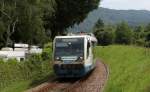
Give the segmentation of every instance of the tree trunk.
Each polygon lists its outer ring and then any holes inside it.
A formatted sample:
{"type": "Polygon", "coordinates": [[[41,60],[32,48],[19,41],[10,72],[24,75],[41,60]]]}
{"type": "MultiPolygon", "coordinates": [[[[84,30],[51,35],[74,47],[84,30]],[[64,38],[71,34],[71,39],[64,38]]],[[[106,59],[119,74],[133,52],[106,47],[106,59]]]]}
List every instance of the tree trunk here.
{"type": "Polygon", "coordinates": [[[10,37],[11,37],[11,36],[15,31],[16,24],[18,20],[17,18],[12,24],[12,31],[10,27],[11,27],[11,22],[8,26],[7,31],[6,44],[6,46],[13,45],[13,43],[10,37]]]}

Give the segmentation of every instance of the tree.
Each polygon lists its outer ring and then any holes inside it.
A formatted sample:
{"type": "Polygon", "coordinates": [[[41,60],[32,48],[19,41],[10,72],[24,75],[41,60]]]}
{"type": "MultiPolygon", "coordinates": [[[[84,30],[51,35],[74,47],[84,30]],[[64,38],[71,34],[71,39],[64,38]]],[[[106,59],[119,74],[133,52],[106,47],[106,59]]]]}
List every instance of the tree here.
{"type": "Polygon", "coordinates": [[[134,33],[133,40],[134,44],[141,46],[144,46],[145,41],[145,37],[144,26],[140,25],[136,27],[135,28],[133,32],[134,33]]]}
{"type": "Polygon", "coordinates": [[[144,32],[150,32],[150,23],[146,25],[144,32]]]}
{"type": "Polygon", "coordinates": [[[50,15],[48,16],[52,16],[53,11],[54,13],[54,8],[52,2],[54,0],[1,0],[0,3],[0,18],[3,24],[5,31],[3,37],[5,41],[2,43],[6,45],[6,46],[11,45],[15,42],[19,42],[31,44],[43,44],[46,40],[47,42],[47,38],[45,29],[43,25],[47,24],[46,23],[46,21],[43,21],[45,16],[50,15]],[[7,43],[4,43],[5,42],[7,43]]]}
{"type": "Polygon", "coordinates": [[[103,45],[101,46],[105,46],[113,43],[114,39],[114,29],[111,25],[105,26],[102,20],[100,18],[95,25],[94,29],[94,33],[96,37],[98,40],[98,44],[103,45]]]}
{"type": "Polygon", "coordinates": [[[97,32],[104,31],[104,26],[105,26],[102,20],[101,19],[97,19],[99,20],[95,23],[95,25],[93,29],[93,32],[97,38],[98,36],[99,33],[97,32]]]}
{"type": "Polygon", "coordinates": [[[114,40],[114,29],[108,26],[105,26],[103,31],[97,30],[97,35],[96,36],[98,40],[98,44],[103,45],[101,46],[106,46],[112,44],[113,44],[114,40]]]}
{"type": "Polygon", "coordinates": [[[15,32],[16,26],[17,21],[18,23],[18,18],[16,10],[17,0],[1,0],[0,2],[0,6],[1,18],[2,22],[3,20],[3,25],[5,28],[5,35],[4,33],[5,44],[6,46],[11,45],[12,45],[12,40],[10,39],[11,35],[15,32]]]}
{"type": "Polygon", "coordinates": [[[51,33],[52,35],[51,26],[53,25],[54,21],[55,20],[53,20],[55,16],[56,4],[55,0],[42,0],[41,3],[42,1],[41,5],[43,14],[42,19],[44,23],[44,26],[46,35],[49,39],[50,41],[51,39],[51,33]]]}
{"type": "Polygon", "coordinates": [[[100,19],[99,18],[94,27],[96,29],[103,29],[104,28],[104,24],[102,20],[100,19]]]}
{"type": "Polygon", "coordinates": [[[74,0],[76,1],[70,0],[0,0],[0,26],[3,26],[4,28],[0,27],[2,28],[0,30],[4,30],[0,32],[0,42],[1,42],[3,43],[1,44],[6,46],[11,45],[15,42],[19,42],[31,44],[42,44],[46,41],[50,39],[50,37],[54,38],[55,35],[59,34],[63,34],[65,29],[68,27],[72,26],[73,24],[81,22],[87,15],[91,10],[96,9],[99,5],[99,1],[101,0],[74,0]]]}
{"type": "MultiPolygon", "coordinates": [[[[20,1],[18,7],[20,7],[16,10],[19,12],[19,21],[17,26],[18,26],[17,30],[12,37],[16,42],[22,42],[30,44],[37,44],[36,41],[37,40],[41,38],[36,38],[39,34],[40,32],[42,36],[43,35],[44,29],[42,25],[43,25],[42,19],[40,18],[41,16],[41,11],[38,6],[38,2],[37,4],[36,0],[31,2],[23,0],[24,1],[20,1]],[[19,39],[16,38],[21,38],[19,39]],[[34,37],[33,35],[34,33],[34,37]]],[[[39,42],[40,44],[40,41],[39,42]]]]}
{"type": "Polygon", "coordinates": [[[87,15],[88,13],[94,9],[96,9],[99,5],[99,1],[101,0],[55,0],[57,5],[55,15],[54,14],[52,21],[51,19],[52,23],[49,25],[49,29],[51,29],[52,36],[50,37],[54,38],[56,36],[54,35],[63,34],[65,30],[65,29],[75,24],[75,23],[79,23],[84,20],[84,19],[87,15]]]}
{"type": "Polygon", "coordinates": [[[140,25],[141,26],[137,26],[134,31],[135,35],[135,39],[138,39],[143,38],[144,34],[143,36],[144,31],[144,27],[140,25]]]}
{"type": "Polygon", "coordinates": [[[119,24],[118,23],[115,34],[116,35],[115,40],[116,43],[121,44],[131,44],[132,40],[132,33],[131,29],[128,25],[127,23],[123,22],[119,24]]]}
{"type": "Polygon", "coordinates": [[[4,46],[5,40],[3,36],[4,36],[5,30],[4,24],[1,20],[0,23],[0,48],[4,46]]]}
{"type": "Polygon", "coordinates": [[[145,39],[145,43],[146,47],[150,47],[150,22],[145,28],[145,35],[146,33],[145,39]]]}

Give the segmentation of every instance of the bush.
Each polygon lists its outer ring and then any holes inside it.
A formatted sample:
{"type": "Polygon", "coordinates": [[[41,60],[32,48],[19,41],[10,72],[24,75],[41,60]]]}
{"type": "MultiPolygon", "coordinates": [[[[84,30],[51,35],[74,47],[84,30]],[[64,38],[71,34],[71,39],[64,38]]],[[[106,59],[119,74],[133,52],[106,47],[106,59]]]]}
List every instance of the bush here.
{"type": "MultiPolygon", "coordinates": [[[[44,50],[45,56],[48,56],[48,58],[44,58],[44,61],[43,58],[43,53],[42,55],[40,54],[36,54],[32,55],[25,61],[19,62],[15,59],[9,59],[8,62],[4,62],[1,58],[0,61],[0,91],[4,88],[15,82],[21,81],[24,80],[30,80],[32,81],[39,80],[47,76],[52,73],[52,68],[51,70],[50,62],[49,62],[51,57],[51,53],[46,47],[46,50],[44,50]]],[[[51,50],[50,47],[49,49],[51,50]]]]}
{"type": "Polygon", "coordinates": [[[94,33],[98,41],[98,44],[103,46],[107,46],[108,45],[113,44],[115,37],[114,28],[111,26],[106,26],[102,28],[101,27],[96,29],[95,31],[94,29],[94,33]]]}
{"type": "Polygon", "coordinates": [[[50,61],[52,57],[52,43],[48,43],[46,44],[45,44],[43,49],[42,56],[43,60],[49,60],[50,61]]]}
{"type": "Polygon", "coordinates": [[[145,40],[143,39],[139,39],[135,41],[135,44],[138,46],[144,46],[145,42],[145,40]]]}
{"type": "Polygon", "coordinates": [[[123,22],[119,24],[118,23],[115,33],[116,38],[115,36],[115,42],[118,44],[131,44],[132,40],[132,31],[128,24],[124,22],[123,22]]]}

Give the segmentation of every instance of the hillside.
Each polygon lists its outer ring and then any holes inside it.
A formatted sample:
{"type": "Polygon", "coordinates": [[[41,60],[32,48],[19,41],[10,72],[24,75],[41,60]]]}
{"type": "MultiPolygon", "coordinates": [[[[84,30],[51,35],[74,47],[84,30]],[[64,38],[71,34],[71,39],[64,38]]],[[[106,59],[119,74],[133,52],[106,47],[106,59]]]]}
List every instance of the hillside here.
{"type": "Polygon", "coordinates": [[[90,12],[86,19],[81,23],[78,25],[76,24],[71,30],[71,28],[68,30],[77,31],[75,30],[84,31],[82,30],[90,31],[93,27],[95,23],[96,23],[99,18],[100,18],[105,22],[103,23],[110,24],[116,24],[122,22],[120,21],[125,21],[129,23],[130,26],[135,26],[143,24],[146,24],[150,22],[150,11],[142,10],[118,10],[103,8],[99,8],[95,10],[91,12],[90,12]]]}
{"type": "Polygon", "coordinates": [[[98,16],[106,23],[114,23],[112,24],[117,23],[123,21],[125,21],[129,23],[129,25],[134,25],[132,26],[142,24],[146,24],[150,22],[150,11],[142,10],[116,10],[103,8],[99,8],[99,9],[95,11],[95,14],[93,11],[93,13],[96,17],[96,15],[100,15],[98,16]]]}
{"type": "Polygon", "coordinates": [[[145,55],[145,49],[140,47],[128,46],[116,46],[112,45],[114,46],[101,47],[97,47],[96,50],[97,51],[96,53],[97,57],[102,59],[109,67],[110,72],[109,79],[108,81],[104,92],[150,92],[150,83],[149,85],[150,79],[150,69],[149,71],[150,64],[149,59],[150,61],[150,52],[149,50],[149,54],[145,55]]]}

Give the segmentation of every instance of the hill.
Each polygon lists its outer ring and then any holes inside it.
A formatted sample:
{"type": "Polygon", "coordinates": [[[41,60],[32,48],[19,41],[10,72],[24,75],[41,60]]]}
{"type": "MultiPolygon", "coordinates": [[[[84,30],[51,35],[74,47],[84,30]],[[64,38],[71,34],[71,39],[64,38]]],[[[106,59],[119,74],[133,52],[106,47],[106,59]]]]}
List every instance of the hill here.
{"type": "Polygon", "coordinates": [[[97,47],[96,50],[96,55],[97,57],[102,59],[109,67],[110,75],[109,73],[109,78],[104,92],[150,92],[150,83],[149,85],[150,79],[150,61],[149,63],[150,57],[150,50],[149,52],[146,56],[145,53],[145,49],[141,47],[127,46],[116,46],[112,45],[114,46],[101,47],[97,47]]]}
{"type": "Polygon", "coordinates": [[[129,23],[129,25],[133,25],[133,26],[141,24],[145,24],[150,23],[150,11],[142,10],[120,10],[108,9],[104,8],[100,8],[94,12],[93,11],[93,15],[99,15],[100,18],[106,23],[111,23],[115,24],[113,23],[118,23],[122,21],[125,21],[129,23]]]}
{"type": "Polygon", "coordinates": [[[78,30],[79,31],[84,31],[82,30],[90,31],[93,27],[95,23],[96,23],[99,18],[101,18],[104,22],[106,24],[116,24],[121,22],[122,21],[129,22],[127,23],[131,26],[143,25],[149,23],[150,23],[150,11],[144,10],[118,10],[103,8],[101,7],[97,9],[89,13],[89,14],[85,20],[82,23],[78,24],[80,25],[76,24],[71,28],[69,28],[69,30],[74,31],[78,30]]]}

